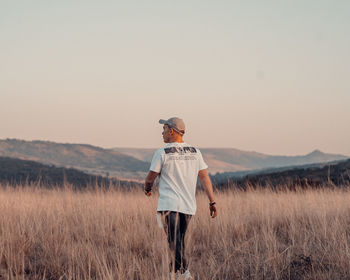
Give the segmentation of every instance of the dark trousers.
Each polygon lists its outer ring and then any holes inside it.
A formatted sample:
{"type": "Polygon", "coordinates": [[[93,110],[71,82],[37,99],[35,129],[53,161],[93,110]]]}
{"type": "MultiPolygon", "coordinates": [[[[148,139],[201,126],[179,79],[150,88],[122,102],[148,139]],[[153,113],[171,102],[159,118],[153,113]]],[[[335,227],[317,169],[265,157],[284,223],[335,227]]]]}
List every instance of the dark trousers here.
{"type": "Polygon", "coordinates": [[[177,212],[169,211],[164,211],[160,213],[162,213],[164,224],[164,229],[166,233],[169,245],[171,255],[170,266],[170,271],[176,272],[179,271],[183,273],[187,270],[188,264],[185,255],[185,234],[192,215],[189,215],[177,212]]]}

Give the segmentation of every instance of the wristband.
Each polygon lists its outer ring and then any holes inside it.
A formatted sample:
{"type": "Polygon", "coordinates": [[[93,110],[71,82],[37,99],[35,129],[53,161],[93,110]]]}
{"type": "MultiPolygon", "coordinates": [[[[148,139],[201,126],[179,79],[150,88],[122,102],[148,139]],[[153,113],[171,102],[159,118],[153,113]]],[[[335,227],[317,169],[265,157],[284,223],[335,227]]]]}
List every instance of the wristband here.
{"type": "Polygon", "coordinates": [[[210,203],[209,204],[210,208],[211,207],[215,205],[216,203],[217,202],[212,202],[210,203]]]}

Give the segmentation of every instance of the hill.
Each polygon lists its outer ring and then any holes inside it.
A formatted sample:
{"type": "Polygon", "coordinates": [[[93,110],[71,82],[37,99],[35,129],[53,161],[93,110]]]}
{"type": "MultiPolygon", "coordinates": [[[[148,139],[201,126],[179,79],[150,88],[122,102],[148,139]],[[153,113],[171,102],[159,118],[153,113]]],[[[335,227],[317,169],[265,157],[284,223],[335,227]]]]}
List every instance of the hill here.
{"type": "MultiPolygon", "coordinates": [[[[347,159],[348,157],[342,155],[332,154],[327,154],[317,150],[305,155],[297,156],[273,156],[255,152],[244,151],[231,148],[200,148],[204,159],[209,167],[208,171],[212,174],[219,172],[239,172],[237,171],[245,172],[262,169],[301,165],[335,161],[347,159]]],[[[114,148],[113,151],[119,152],[136,158],[143,161],[150,162],[155,149],[122,148],[114,148]]]]}
{"type": "Polygon", "coordinates": [[[333,186],[346,186],[350,185],[350,159],[343,161],[317,165],[312,166],[296,167],[290,169],[277,171],[267,171],[256,174],[250,174],[241,178],[233,177],[227,177],[213,176],[213,180],[220,188],[228,185],[234,184],[241,187],[244,187],[248,185],[253,186],[269,186],[273,187],[280,186],[285,186],[293,188],[297,185],[304,187],[333,186]]]}
{"type": "Polygon", "coordinates": [[[72,185],[76,188],[84,188],[90,185],[93,186],[97,185],[101,186],[118,185],[124,187],[129,186],[133,186],[136,184],[125,181],[119,181],[115,179],[110,179],[105,177],[88,174],[72,168],[65,168],[45,165],[37,162],[6,157],[0,157],[0,183],[4,185],[12,185],[37,184],[47,187],[58,186],[62,186],[67,183],[72,185]]]}
{"type": "Polygon", "coordinates": [[[127,155],[115,151],[89,145],[81,144],[63,144],[45,141],[26,141],[14,139],[8,139],[4,140],[0,140],[0,156],[36,161],[46,164],[69,168],[71,167],[89,173],[99,175],[107,175],[117,177],[121,179],[129,179],[143,177],[149,167],[148,163],[127,155]]]}
{"type": "MultiPolygon", "coordinates": [[[[36,161],[44,164],[53,165],[59,167],[74,168],[90,174],[115,177],[121,180],[143,180],[149,167],[155,149],[116,148],[112,149],[105,149],[91,145],[81,144],[65,144],[46,141],[26,141],[14,139],[7,139],[5,140],[0,140],[0,156],[36,161]]],[[[209,166],[209,173],[213,174],[225,172],[240,172],[242,176],[252,171],[269,168],[277,168],[340,160],[346,159],[346,156],[330,154],[326,154],[320,151],[316,150],[306,155],[300,156],[274,156],[253,152],[242,151],[237,149],[223,148],[202,148],[201,150],[204,158],[209,166]]]]}

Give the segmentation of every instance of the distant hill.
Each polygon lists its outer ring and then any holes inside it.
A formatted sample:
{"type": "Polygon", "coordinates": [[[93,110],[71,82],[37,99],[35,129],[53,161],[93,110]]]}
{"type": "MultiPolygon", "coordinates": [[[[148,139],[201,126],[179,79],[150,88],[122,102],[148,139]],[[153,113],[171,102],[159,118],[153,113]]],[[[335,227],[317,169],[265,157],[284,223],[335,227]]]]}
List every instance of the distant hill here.
{"type": "MultiPolygon", "coordinates": [[[[218,172],[238,172],[236,171],[246,172],[254,170],[291,166],[310,164],[335,161],[347,159],[348,157],[342,155],[332,154],[327,154],[320,151],[316,150],[306,155],[296,156],[273,156],[255,152],[242,151],[237,149],[229,148],[200,148],[204,158],[209,167],[209,171],[212,175],[218,172]]],[[[154,153],[155,149],[122,148],[114,148],[113,151],[119,152],[136,158],[143,161],[150,162],[154,153]]]]}
{"type": "Polygon", "coordinates": [[[4,185],[17,185],[38,184],[47,187],[55,187],[53,186],[61,187],[66,183],[70,184],[75,188],[84,188],[88,186],[109,186],[111,185],[125,187],[136,186],[135,183],[124,181],[120,181],[100,176],[91,175],[75,169],[51,166],[45,165],[37,162],[5,157],[0,157],[0,183],[4,185]]]}
{"type": "Polygon", "coordinates": [[[114,176],[123,179],[130,179],[143,177],[149,167],[149,163],[139,160],[135,158],[118,152],[89,145],[81,144],[63,144],[45,141],[26,141],[14,139],[8,139],[4,140],[0,140],[0,156],[9,157],[40,162],[46,164],[64,167],[71,167],[93,174],[114,176]]]}
{"type": "MultiPolygon", "coordinates": [[[[81,144],[65,144],[46,141],[26,141],[14,139],[7,139],[5,140],[0,140],[0,156],[36,161],[44,164],[53,165],[59,167],[74,168],[90,174],[115,177],[121,180],[130,180],[143,181],[148,170],[150,162],[156,149],[145,149],[123,148],[105,149],[91,145],[81,144]]],[[[209,166],[209,173],[213,174],[225,172],[242,172],[242,174],[256,170],[271,168],[275,168],[341,160],[346,159],[346,156],[329,154],[316,150],[309,154],[302,156],[274,156],[253,152],[242,151],[237,149],[223,148],[202,148],[201,150],[204,158],[209,166]]]]}
{"type": "MultiPolygon", "coordinates": [[[[229,168],[238,166],[239,167],[235,169],[231,169],[231,171],[239,171],[261,169],[279,167],[299,165],[334,161],[338,160],[342,160],[348,158],[348,157],[342,155],[330,154],[326,154],[318,150],[316,150],[308,154],[299,156],[273,156],[255,152],[250,152],[242,151],[235,149],[201,149],[205,158],[206,156],[209,165],[211,161],[219,161],[228,164],[229,168]]],[[[219,167],[218,169],[213,168],[212,173],[218,172],[222,172],[219,167]]],[[[224,171],[228,171],[226,167],[224,171]]]]}
{"type": "Polygon", "coordinates": [[[261,171],[261,173],[255,174],[250,174],[240,178],[238,177],[221,177],[217,175],[213,176],[213,180],[218,187],[230,186],[231,185],[236,185],[240,187],[244,187],[248,185],[253,186],[269,186],[274,187],[282,185],[290,188],[294,188],[297,185],[304,187],[330,186],[350,186],[350,159],[338,162],[334,162],[326,164],[316,164],[313,166],[296,167],[288,169],[280,170],[261,171]]]}

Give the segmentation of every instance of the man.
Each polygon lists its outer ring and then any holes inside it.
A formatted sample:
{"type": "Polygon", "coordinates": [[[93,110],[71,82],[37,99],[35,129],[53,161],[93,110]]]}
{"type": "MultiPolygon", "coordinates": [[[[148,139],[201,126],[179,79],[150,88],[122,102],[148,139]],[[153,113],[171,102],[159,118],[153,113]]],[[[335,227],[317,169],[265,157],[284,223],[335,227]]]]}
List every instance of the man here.
{"type": "Polygon", "coordinates": [[[157,211],[164,222],[164,228],[167,235],[171,256],[170,271],[172,275],[182,275],[184,279],[193,279],[188,269],[188,264],[185,255],[185,234],[192,215],[196,213],[196,201],[195,197],[197,178],[199,177],[209,199],[209,207],[211,218],[217,217],[217,211],[211,181],[206,170],[207,166],[202,157],[200,150],[189,145],[183,141],[183,136],[185,132],[185,125],[182,119],[174,117],[167,120],[160,120],[159,123],[163,125],[163,141],[168,144],[163,148],[157,150],[154,155],[151,163],[150,170],[146,178],[144,190],[146,195],[150,196],[152,191],[152,187],[157,176],[160,175],[159,186],[159,198],[157,211]]]}

